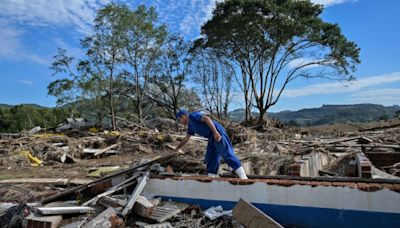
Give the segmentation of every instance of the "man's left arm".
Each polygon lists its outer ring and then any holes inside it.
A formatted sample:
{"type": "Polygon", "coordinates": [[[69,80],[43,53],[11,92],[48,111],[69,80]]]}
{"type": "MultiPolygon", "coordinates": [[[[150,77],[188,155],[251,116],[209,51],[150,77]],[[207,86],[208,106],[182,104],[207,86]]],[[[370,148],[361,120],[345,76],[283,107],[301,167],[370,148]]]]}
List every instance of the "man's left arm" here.
{"type": "Polygon", "coordinates": [[[201,121],[207,124],[210,128],[213,133],[214,137],[214,139],[218,142],[220,141],[222,137],[217,130],[211,118],[205,115],[202,115],[201,117],[201,121]]]}

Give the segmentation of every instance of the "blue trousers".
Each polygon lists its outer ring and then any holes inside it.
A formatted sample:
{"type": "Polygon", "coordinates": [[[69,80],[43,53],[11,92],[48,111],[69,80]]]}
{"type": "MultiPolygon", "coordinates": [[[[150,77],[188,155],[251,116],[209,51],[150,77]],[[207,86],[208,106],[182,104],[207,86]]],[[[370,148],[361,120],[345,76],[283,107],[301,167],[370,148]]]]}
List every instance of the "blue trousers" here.
{"type": "Polygon", "coordinates": [[[220,162],[222,157],[227,164],[234,170],[235,170],[241,166],[240,160],[235,156],[234,149],[230,141],[228,136],[225,131],[222,127],[217,127],[216,125],[218,131],[222,137],[218,143],[212,135],[208,140],[207,150],[205,156],[205,161],[207,168],[207,173],[217,174],[219,168],[220,162]]]}

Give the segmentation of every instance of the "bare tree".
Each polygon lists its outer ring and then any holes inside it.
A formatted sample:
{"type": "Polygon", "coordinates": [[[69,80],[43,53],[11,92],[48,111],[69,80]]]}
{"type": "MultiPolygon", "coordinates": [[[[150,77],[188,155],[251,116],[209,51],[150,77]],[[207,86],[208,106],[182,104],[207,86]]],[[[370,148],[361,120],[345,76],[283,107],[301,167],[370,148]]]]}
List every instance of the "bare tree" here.
{"type": "Polygon", "coordinates": [[[194,81],[198,84],[200,88],[203,107],[212,114],[217,116],[220,118],[226,118],[228,115],[228,111],[233,95],[233,87],[232,85],[235,72],[232,68],[229,62],[212,54],[212,52],[202,50],[195,52],[194,77],[194,81]]]}

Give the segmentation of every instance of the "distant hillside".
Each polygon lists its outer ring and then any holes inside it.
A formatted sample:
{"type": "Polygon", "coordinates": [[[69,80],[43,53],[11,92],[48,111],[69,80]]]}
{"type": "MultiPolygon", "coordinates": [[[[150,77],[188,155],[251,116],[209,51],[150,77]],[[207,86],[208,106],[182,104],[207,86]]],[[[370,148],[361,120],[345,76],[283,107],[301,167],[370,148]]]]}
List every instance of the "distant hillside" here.
{"type": "MultiPolygon", "coordinates": [[[[396,118],[400,115],[397,112],[400,112],[400,106],[397,105],[388,107],[374,104],[356,104],[354,105],[324,105],[319,108],[302,109],[298,111],[284,111],[276,113],[269,113],[269,117],[274,117],[278,119],[282,122],[291,125],[308,126],[312,126],[325,124],[344,123],[352,122],[353,123],[358,123],[376,121],[396,118]]],[[[230,112],[230,116],[232,120],[239,121],[243,120],[244,116],[244,110],[241,109],[230,112]]],[[[252,114],[257,116],[257,112],[252,114]]]]}
{"type": "Polygon", "coordinates": [[[42,106],[35,104],[22,104],[16,105],[4,104],[0,104],[0,108],[11,108],[17,106],[21,106],[21,105],[34,108],[49,108],[47,107],[42,106]]]}
{"type": "MultiPolygon", "coordinates": [[[[245,113],[244,109],[237,109],[228,113],[230,120],[234,121],[239,122],[243,121],[245,117],[245,113]]],[[[252,116],[255,117],[259,116],[258,115],[258,113],[256,112],[252,112],[252,116]]]]}

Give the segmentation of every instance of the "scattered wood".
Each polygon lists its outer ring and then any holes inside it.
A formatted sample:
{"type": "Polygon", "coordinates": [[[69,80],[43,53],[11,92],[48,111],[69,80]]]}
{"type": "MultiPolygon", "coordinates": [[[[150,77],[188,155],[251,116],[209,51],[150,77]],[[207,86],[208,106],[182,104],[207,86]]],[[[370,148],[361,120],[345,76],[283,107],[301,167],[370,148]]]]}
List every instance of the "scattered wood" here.
{"type": "MultiPolygon", "coordinates": [[[[101,167],[97,168],[93,171],[89,172],[88,177],[100,177],[116,171],[123,169],[123,167],[121,166],[110,166],[108,167],[101,167]]],[[[125,168],[127,168],[126,166],[125,168]]]]}
{"type": "Polygon", "coordinates": [[[339,173],[329,171],[325,170],[319,170],[319,175],[322,176],[326,175],[331,176],[339,176],[339,173]]]}
{"type": "Polygon", "coordinates": [[[155,224],[150,224],[142,222],[137,222],[134,224],[141,228],[172,228],[174,227],[170,224],[172,223],[167,222],[155,224]]]}
{"type": "Polygon", "coordinates": [[[124,200],[115,198],[108,196],[103,196],[99,201],[100,204],[108,208],[109,207],[117,208],[121,208],[125,206],[127,202],[127,200],[124,200]]]}
{"type": "Polygon", "coordinates": [[[147,198],[143,196],[139,196],[137,199],[135,204],[132,210],[137,214],[143,217],[149,217],[152,212],[152,210],[154,207],[154,206],[147,198]]]}
{"type": "Polygon", "coordinates": [[[56,228],[60,225],[63,219],[62,216],[58,215],[59,216],[36,216],[32,214],[29,214],[25,219],[27,228],[36,227],[56,228]]]}
{"type": "Polygon", "coordinates": [[[95,155],[93,156],[97,156],[104,153],[105,152],[106,152],[119,146],[118,142],[117,144],[114,144],[110,146],[103,149],[101,149],[93,154],[95,155]]]}
{"type": "Polygon", "coordinates": [[[135,183],[133,181],[137,179],[139,175],[137,174],[136,174],[131,177],[127,179],[115,186],[91,199],[82,204],[84,206],[91,205],[89,204],[94,204],[101,198],[105,196],[107,196],[111,194],[127,187],[135,183]]]}
{"type": "Polygon", "coordinates": [[[85,224],[88,219],[86,216],[85,218],[81,219],[78,221],[73,222],[62,226],[59,228],[80,228],[85,224]]]}
{"type": "Polygon", "coordinates": [[[147,167],[155,163],[159,163],[170,159],[177,156],[177,154],[175,153],[171,153],[163,156],[158,155],[146,162],[137,165],[132,167],[125,170],[118,171],[115,173],[106,176],[95,180],[85,184],[67,190],[58,194],[45,199],[40,202],[43,203],[47,203],[63,199],[64,197],[68,197],[74,194],[81,192],[86,189],[88,189],[89,186],[106,181],[121,176],[125,180],[125,176],[130,174],[134,172],[140,168],[147,167]]]}
{"type": "Polygon", "coordinates": [[[283,226],[278,223],[270,217],[260,210],[245,200],[244,199],[240,199],[238,203],[236,205],[233,210],[233,218],[246,227],[259,228],[283,228],[283,226]]]}
{"type": "Polygon", "coordinates": [[[96,217],[87,223],[83,228],[100,228],[98,227],[106,228],[119,227],[123,227],[124,223],[122,219],[118,216],[115,209],[111,207],[109,208],[108,208],[96,217]]]}
{"type": "Polygon", "coordinates": [[[72,179],[72,180],[64,178],[31,178],[27,179],[12,179],[0,180],[0,184],[49,184],[62,186],[73,185],[77,185],[86,184],[90,182],[91,182],[91,180],[79,179],[72,179]]]}
{"type": "Polygon", "coordinates": [[[142,145],[139,145],[138,148],[139,150],[145,153],[149,154],[153,153],[153,150],[150,148],[146,147],[142,145]]]}
{"type": "Polygon", "coordinates": [[[147,182],[148,176],[149,178],[149,173],[146,173],[140,180],[131,195],[129,199],[127,204],[121,214],[125,217],[131,210],[135,203],[137,199],[143,190],[147,182]]]}

